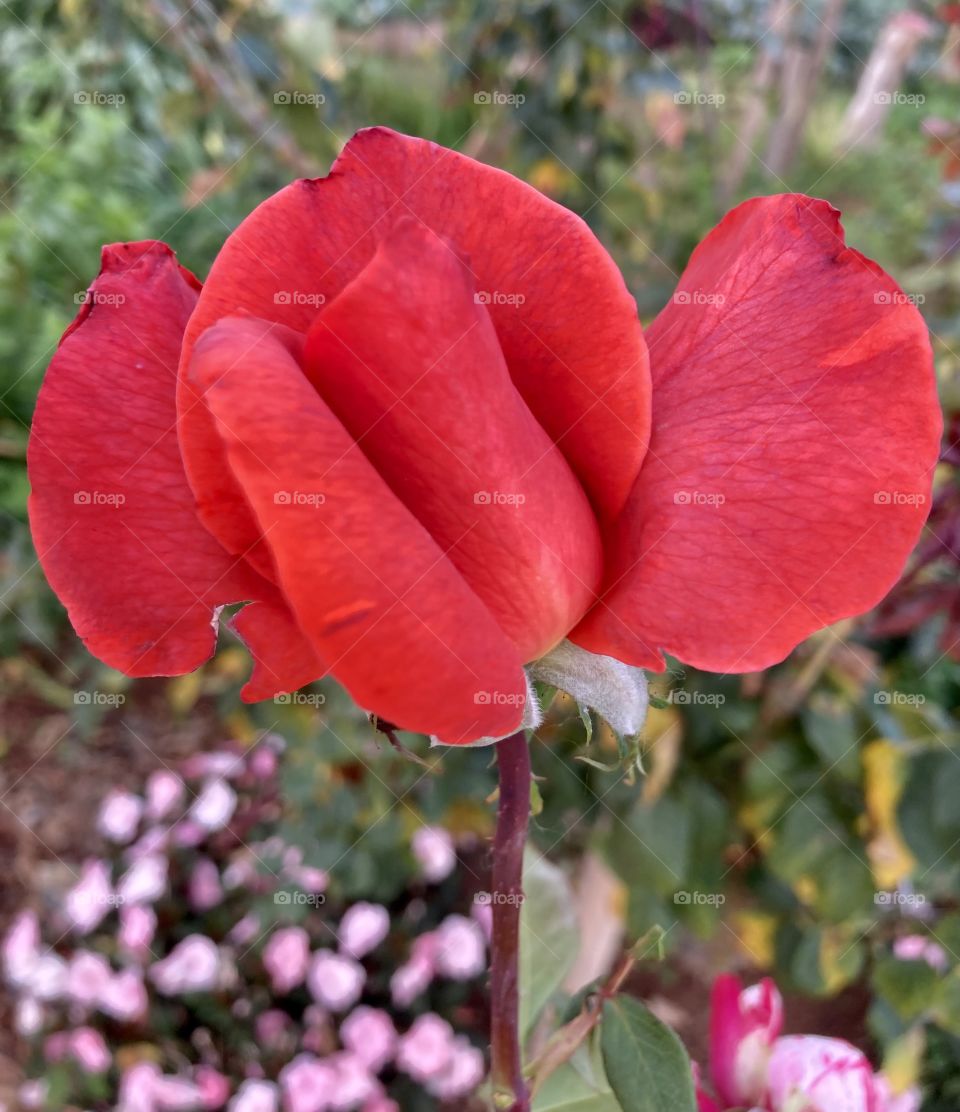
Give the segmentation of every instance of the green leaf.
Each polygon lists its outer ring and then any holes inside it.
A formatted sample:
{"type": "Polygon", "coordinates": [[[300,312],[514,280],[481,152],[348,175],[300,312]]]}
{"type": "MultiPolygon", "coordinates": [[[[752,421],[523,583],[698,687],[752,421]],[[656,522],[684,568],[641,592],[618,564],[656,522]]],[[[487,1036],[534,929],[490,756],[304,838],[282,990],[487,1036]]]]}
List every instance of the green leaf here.
{"type": "Polygon", "coordinates": [[[520,1020],[521,1035],[526,1036],[543,1008],[562,982],[578,953],[579,943],[572,891],[564,873],[534,850],[527,849],[523,876],[524,900],[521,911],[520,955],[519,966],[521,991],[520,1020]]]}
{"type": "Polygon", "coordinates": [[[604,1004],[601,1032],[601,1045],[607,1078],[623,1112],[697,1112],[690,1060],[676,1034],[660,1021],[638,1000],[620,995],[604,1004]]]}
{"type": "Polygon", "coordinates": [[[532,1112],[622,1112],[621,1107],[611,1090],[605,1074],[599,1050],[598,1041],[594,1038],[587,1044],[579,1048],[569,1061],[549,1076],[533,1100],[532,1112]]]}

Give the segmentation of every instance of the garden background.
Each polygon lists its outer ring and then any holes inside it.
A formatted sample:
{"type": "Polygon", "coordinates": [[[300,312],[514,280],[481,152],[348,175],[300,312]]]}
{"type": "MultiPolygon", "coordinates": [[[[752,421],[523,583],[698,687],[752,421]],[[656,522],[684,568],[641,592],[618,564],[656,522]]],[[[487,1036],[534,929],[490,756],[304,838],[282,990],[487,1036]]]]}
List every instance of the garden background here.
{"type": "MultiPolygon", "coordinates": [[[[902,584],[872,615],[825,630],[765,674],[709,678],[678,666],[654,680],[658,700],[641,738],[642,773],[623,758],[611,733],[559,699],[532,749],[543,804],[534,818],[527,979],[532,1014],[566,986],[601,975],[622,943],[648,939],[629,983],[703,1060],[708,986],[718,971],[771,972],[787,994],[787,1028],[849,1038],[900,1077],[920,1076],[929,1112],[960,1108],[960,376],[960,5],[917,4],[910,13],[896,0],[461,0],[270,0],[264,3],[197,0],[0,0],[0,855],[0,929],[25,905],[54,909],[85,858],[105,851],[96,815],[110,787],[141,791],[146,776],[230,741],[238,753],[282,736],[278,788],[256,817],[259,835],[302,848],[304,865],[329,873],[326,905],[279,906],[242,886],[205,914],[170,896],[163,927],[175,939],[201,928],[217,932],[255,907],[264,925],[338,913],[357,899],[388,905],[398,939],[468,909],[485,882],[495,774],[486,751],[430,752],[422,739],[403,738],[425,765],[392,751],[334,685],[317,684],[306,698],[242,707],[246,652],[225,633],[215,659],[193,676],[129,682],[85,654],[38,567],[27,530],[25,452],[31,412],[47,361],[98,269],[100,245],[118,240],[165,239],[201,278],[226,235],[253,206],[295,176],[322,176],[351,132],[374,122],[432,139],[509,170],[582,215],[618,261],[646,322],[665,304],[693,247],[733,203],[752,195],[796,190],[824,197],[842,210],[848,241],[889,270],[920,306],[931,330],[948,430],[930,525],[902,584]],[[410,838],[425,823],[451,832],[460,864],[439,886],[425,886],[410,838]],[[936,963],[895,956],[896,939],[920,934],[938,944],[936,963]],[[578,955],[577,919],[588,925],[578,955]]],[[[103,1092],[81,1095],[67,1064],[43,1065],[30,1041],[15,1031],[9,998],[0,1012],[0,1095],[11,1102],[24,1077],[47,1073],[54,1107],[102,1107],[103,1092]]],[[[485,1025],[482,978],[438,986],[430,1005],[482,1045],[485,1025]]],[[[149,1037],[166,1046],[210,1028],[229,1061],[237,1009],[186,1016],[172,1007],[149,1037]]],[[[437,1108],[436,1098],[409,1091],[404,1109],[437,1108]]]]}

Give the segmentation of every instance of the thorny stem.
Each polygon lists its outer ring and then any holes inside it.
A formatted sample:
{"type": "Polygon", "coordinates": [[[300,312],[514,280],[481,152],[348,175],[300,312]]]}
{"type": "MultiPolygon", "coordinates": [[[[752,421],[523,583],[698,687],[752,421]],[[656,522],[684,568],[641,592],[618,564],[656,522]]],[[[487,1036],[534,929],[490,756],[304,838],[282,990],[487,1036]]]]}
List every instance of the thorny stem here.
{"type": "Polygon", "coordinates": [[[495,1108],[509,1112],[530,1112],[530,1097],[523,1074],[519,1022],[519,949],[523,854],[526,841],[530,807],[531,771],[529,746],[522,730],[496,744],[499,775],[499,800],[492,873],[491,1050],[491,1074],[495,1108]]]}

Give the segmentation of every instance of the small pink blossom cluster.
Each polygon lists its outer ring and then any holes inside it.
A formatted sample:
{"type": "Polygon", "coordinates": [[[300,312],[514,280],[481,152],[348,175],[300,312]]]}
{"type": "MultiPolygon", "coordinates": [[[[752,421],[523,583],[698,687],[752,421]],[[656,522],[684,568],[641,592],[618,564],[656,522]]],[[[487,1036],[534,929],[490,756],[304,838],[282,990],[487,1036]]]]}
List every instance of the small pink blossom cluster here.
{"type": "Polygon", "coordinates": [[[77,1104],[112,1090],[116,1112],[398,1112],[391,1091],[418,1089],[461,1108],[486,1075],[483,1054],[441,1014],[428,1010],[431,985],[442,980],[463,985],[447,1004],[470,1016],[463,1006],[487,967],[487,924],[481,915],[449,914],[415,934],[417,921],[431,918],[423,887],[446,881],[456,868],[456,848],[445,830],[421,827],[410,847],[416,870],[408,895],[391,908],[365,899],[334,910],[331,878],[275,833],[279,739],[267,738],[245,757],[231,748],[190,758],[179,771],[162,770],[150,775],[142,795],[114,789],[102,803],[96,827],[112,850],[82,863],[75,882],[49,917],[24,909],[10,927],[0,948],[5,979],[14,992],[16,1032],[39,1049],[46,1071],[23,1085],[19,1101],[24,1108],[48,1107],[53,1072],[62,1093],[66,1076],[77,1104]],[[154,1031],[193,1030],[190,1044],[143,1052],[154,1031]],[[412,1006],[417,1018],[400,1018],[412,1006]]]}
{"type": "Polygon", "coordinates": [[[768,979],[744,989],[736,976],[724,975],[716,979],[712,991],[710,1033],[710,1076],[708,1085],[695,1067],[699,1112],[726,1112],[733,1109],[754,1112],[919,1112],[922,1094],[914,1087],[895,1093],[883,1073],[875,1073],[864,1054],[845,1040],[810,1035],[782,1036],[783,1000],[773,981],[768,979]]]}

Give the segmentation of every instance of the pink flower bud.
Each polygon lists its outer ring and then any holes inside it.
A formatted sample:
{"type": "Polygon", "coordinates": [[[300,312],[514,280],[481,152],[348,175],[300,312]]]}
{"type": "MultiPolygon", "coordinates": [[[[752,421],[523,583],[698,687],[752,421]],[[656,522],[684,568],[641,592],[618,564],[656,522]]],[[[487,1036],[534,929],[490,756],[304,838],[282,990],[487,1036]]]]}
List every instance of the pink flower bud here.
{"type": "Polygon", "coordinates": [[[898,959],[906,961],[910,960],[923,961],[939,972],[945,972],[949,966],[949,959],[945,950],[939,943],[922,935],[910,935],[896,939],[893,948],[893,953],[898,959]]]}
{"type": "Polygon", "coordinates": [[[397,1039],[396,1031],[391,1017],[384,1011],[361,1005],[349,1014],[341,1024],[339,1032],[342,1045],[367,1066],[371,1072],[378,1073],[392,1059],[397,1039]]]}
{"type": "Polygon", "coordinates": [[[209,857],[201,856],[196,861],[191,871],[189,879],[188,894],[191,905],[198,912],[206,911],[218,905],[223,900],[223,890],[220,879],[220,874],[216,864],[209,857]]]}
{"type": "Polygon", "coordinates": [[[119,914],[120,923],[117,935],[118,945],[126,954],[139,960],[145,960],[147,956],[156,931],[157,919],[156,914],[151,907],[137,905],[121,906],[119,914]]]}
{"type": "Polygon", "coordinates": [[[342,918],[338,934],[341,951],[356,958],[361,958],[376,948],[388,934],[390,923],[389,914],[384,906],[363,902],[359,902],[350,907],[342,918]]]}
{"type": "Polygon", "coordinates": [[[482,929],[478,923],[461,915],[451,915],[443,921],[437,931],[436,967],[441,974],[456,980],[467,980],[483,972],[487,965],[485,940],[482,929]]]}
{"type": "Polygon", "coordinates": [[[333,1067],[311,1055],[305,1054],[297,1057],[280,1072],[280,1084],[283,1091],[285,1112],[326,1112],[333,1107],[331,1102],[336,1090],[337,1076],[333,1067]]]}
{"type": "Polygon", "coordinates": [[[277,757],[272,749],[261,744],[253,751],[249,758],[249,767],[251,772],[257,780],[262,781],[268,780],[276,774],[278,764],[277,757]]]}
{"type": "Polygon", "coordinates": [[[104,837],[117,844],[126,844],[135,837],[144,809],[143,799],[132,793],[120,790],[114,790],[107,795],[101,806],[97,820],[97,828],[104,837]]]}
{"type": "Polygon", "coordinates": [[[278,1112],[279,1105],[277,1088],[273,1083],[259,1080],[247,1080],[241,1085],[239,1090],[228,1105],[228,1112],[278,1112]]]}
{"type": "Polygon", "coordinates": [[[232,817],[237,803],[237,796],[233,789],[222,779],[213,779],[206,784],[191,808],[189,813],[191,820],[208,831],[216,831],[226,826],[232,817]]]}
{"type": "Polygon", "coordinates": [[[455,1039],[453,1051],[447,1067],[437,1076],[427,1083],[427,1088],[432,1094],[445,1101],[450,1101],[468,1096],[474,1092],[483,1080],[486,1072],[483,1054],[465,1038],[461,1036],[455,1039]]]}
{"type": "Polygon", "coordinates": [[[750,1105],[760,1102],[764,1094],[767,1065],[773,1043],[781,1030],[783,1012],[782,999],[773,981],[768,978],[743,991],[737,976],[721,975],[714,983],[712,994],[710,1034],[711,1074],[719,1097],[729,1106],[750,1105]]]}
{"type": "Polygon", "coordinates": [[[112,1059],[108,1048],[101,1034],[91,1027],[82,1027],[75,1030],[70,1037],[70,1053],[80,1066],[87,1073],[104,1073],[109,1069],[112,1059]]]}
{"type": "Polygon", "coordinates": [[[400,1008],[409,1007],[427,988],[436,974],[436,960],[438,945],[438,939],[435,932],[428,932],[418,937],[414,942],[410,959],[403,965],[397,968],[390,980],[391,996],[394,1006],[400,1008]]]}
{"type": "Polygon", "coordinates": [[[364,1063],[348,1052],[342,1052],[328,1057],[327,1062],[335,1070],[335,1087],[330,1099],[330,1107],[337,1112],[348,1112],[380,1092],[381,1088],[364,1063]]]}
{"type": "Polygon", "coordinates": [[[359,999],[367,976],[363,967],[351,959],[322,949],[315,956],[308,972],[307,980],[308,988],[316,1001],[333,1012],[341,1012],[350,1008],[359,999]]]}
{"type": "Polygon", "coordinates": [[[158,1112],[158,1106],[154,1097],[154,1088],[161,1075],[158,1065],[151,1062],[139,1062],[125,1069],[120,1079],[119,1098],[116,1112],[158,1112]]]}
{"type": "Polygon", "coordinates": [[[88,859],[82,866],[80,879],[65,896],[64,907],[68,921],[73,929],[80,934],[87,934],[94,930],[113,907],[115,902],[110,876],[110,868],[105,861],[97,859],[88,859]]]}
{"type": "Polygon", "coordinates": [[[16,917],[5,935],[0,947],[6,979],[15,986],[21,986],[25,984],[30,972],[40,954],[41,938],[38,918],[32,910],[23,910],[16,917]]]}
{"type": "Polygon", "coordinates": [[[859,1050],[842,1040],[817,1036],[787,1036],[777,1039],[770,1054],[767,1075],[767,1091],[773,1107],[777,1109],[797,1107],[809,1112],[875,1112],[873,1073],[869,1063],[859,1050]]]}
{"type": "Polygon", "coordinates": [[[179,809],[185,796],[185,785],[180,776],[167,770],[157,770],[148,777],[146,784],[146,816],[152,821],[158,821],[167,818],[179,809]]]}
{"type": "Polygon", "coordinates": [[[397,1067],[422,1084],[439,1077],[449,1068],[455,1048],[454,1033],[450,1025],[438,1015],[428,1013],[417,1018],[407,1033],[400,1038],[396,1058],[397,1067]]]}
{"type": "Polygon", "coordinates": [[[148,1007],[148,999],[146,989],[139,970],[127,969],[114,975],[106,984],[101,991],[98,1003],[101,1011],[121,1021],[134,1022],[145,1017],[148,1007]]]}
{"type": "Polygon", "coordinates": [[[121,878],[118,888],[118,896],[123,904],[147,904],[155,902],[165,893],[167,885],[168,863],[165,857],[158,854],[148,854],[137,859],[121,878]]]}
{"type": "Polygon", "coordinates": [[[66,994],[76,1003],[89,1007],[97,1006],[106,987],[113,977],[113,972],[108,962],[102,955],[85,950],[78,950],[69,963],[67,973],[66,994]]]}
{"type": "Polygon", "coordinates": [[[412,851],[421,868],[423,877],[430,883],[438,883],[446,878],[454,870],[457,860],[453,839],[443,828],[426,826],[417,830],[412,839],[412,851]]]}
{"type": "Polygon", "coordinates": [[[310,940],[306,931],[299,927],[290,927],[277,930],[271,936],[264,949],[263,956],[264,965],[270,977],[273,991],[278,994],[285,994],[303,983],[310,965],[310,940]]]}
{"type": "Polygon", "coordinates": [[[215,1069],[209,1066],[199,1066],[195,1073],[195,1078],[200,1097],[202,1108],[211,1112],[215,1112],[223,1107],[230,1095],[230,1083],[227,1077],[215,1069]]]}
{"type": "Polygon", "coordinates": [[[165,995],[177,995],[185,993],[209,991],[218,986],[222,966],[220,951],[212,940],[203,935],[193,934],[182,940],[167,957],[155,963],[150,969],[149,974],[158,991],[165,995]]]}
{"type": "Polygon", "coordinates": [[[271,1050],[281,1047],[292,1027],[291,1017],[285,1012],[279,1009],[269,1009],[256,1016],[254,1023],[256,1041],[261,1046],[271,1050]]]}

